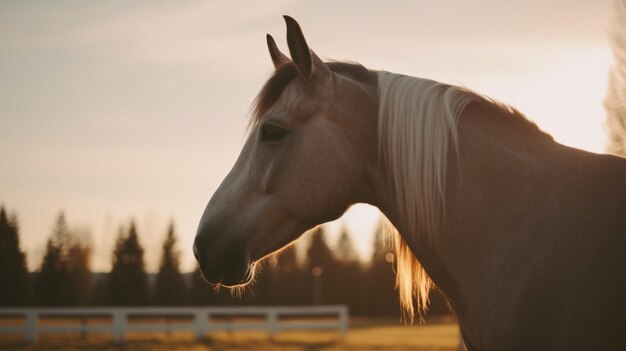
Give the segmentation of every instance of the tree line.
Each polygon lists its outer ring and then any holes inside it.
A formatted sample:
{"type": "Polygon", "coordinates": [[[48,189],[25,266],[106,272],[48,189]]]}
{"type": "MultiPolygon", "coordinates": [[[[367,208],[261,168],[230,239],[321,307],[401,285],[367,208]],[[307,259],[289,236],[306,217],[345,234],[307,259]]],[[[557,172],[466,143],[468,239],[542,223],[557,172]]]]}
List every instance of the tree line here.
{"type": "MultiPolygon", "coordinates": [[[[0,212],[0,306],[128,306],[157,305],[161,306],[206,305],[289,305],[348,304],[352,315],[385,316],[399,316],[401,312],[395,288],[394,255],[392,250],[385,246],[382,231],[376,231],[371,259],[365,263],[359,260],[349,235],[343,230],[335,248],[328,246],[325,232],[320,227],[305,240],[300,241],[263,262],[254,284],[234,292],[224,288],[216,290],[203,281],[198,268],[192,273],[183,273],[180,269],[180,253],[174,224],[170,223],[163,242],[158,273],[149,275],[145,270],[144,253],[134,222],[120,230],[113,249],[111,269],[108,273],[92,273],[90,265],[91,245],[69,228],[63,214],[58,217],[47,242],[44,257],[35,272],[27,272],[26,257],[20,247],[18,222],[15,214],[10,217],[2,206],[0,212]],[[308,245],[302,249],[307,254],[301,259],[297,253],[296,245],[308,245]]],[[[444,298],[433,289],[429,314],[448,314],[449,310],[444,298]]]]}

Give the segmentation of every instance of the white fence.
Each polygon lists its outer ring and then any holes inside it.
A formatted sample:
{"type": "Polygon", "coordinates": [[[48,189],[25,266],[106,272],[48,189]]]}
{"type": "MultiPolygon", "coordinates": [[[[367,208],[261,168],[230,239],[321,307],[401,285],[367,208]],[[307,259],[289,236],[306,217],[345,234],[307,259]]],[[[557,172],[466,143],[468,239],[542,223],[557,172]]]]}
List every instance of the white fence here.
{"type": "Polygon", "coordinates": [[[204,339],[207,333],[218,331],[263,330],[272,335],[280,331],[325,329],[336,330],[343,334],[347,333],[348,323],[348,310],[345,305],[331,306],[281,307],[169,307],[103,308],[44,308],[0,309],[0,321],[17,320],[22,322],[8,325],[0,324],[0,334],[22,334],[28,342],[36,342],[40,333],[111,333],[115,342],[123,342],[127,332],[162,332],[189,331],[194,333],[197,339],[204,339]],[[42,319],[61,319],[63,318],[80,321],[79,323],[58,325],[51,323],[42,323],[42,319]],[[94,319],[104,319],[104,323],[88,323],[87,320],[94,319]]]}

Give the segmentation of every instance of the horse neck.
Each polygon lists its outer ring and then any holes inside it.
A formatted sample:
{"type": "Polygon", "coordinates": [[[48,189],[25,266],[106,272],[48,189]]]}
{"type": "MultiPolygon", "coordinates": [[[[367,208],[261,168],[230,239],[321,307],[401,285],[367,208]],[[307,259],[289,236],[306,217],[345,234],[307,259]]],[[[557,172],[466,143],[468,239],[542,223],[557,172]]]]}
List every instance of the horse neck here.
{"type": "MultiPolygon", "coordinates": [[[[442,230],[431,240],[423,233],[415,232],[416,228],[406,220],[406,213],[392,193],[381,194],[380,208],[402,235],[407,244],[438,287],[446,294],[459,317],[470,314],[466,299],[473,294],[483,294],[482,290],[475,287],[480,281],[473,278],[483,275],[484,264],[487,259],[497,261],[498,250],[495,245],[518,245],[520,237],[503,237],[498,217],[514,216],[518,204],[502,205],[508,203],[507,196],[518,197],[510,192],[521,194],[534,187],[542,188],[541,184],[529,184],[527,175],[537,170],[540,165],[553,162],[559,158],[559,146],[524,118],[505,108],[479,98],[468,105],[459,118],[457,129],[458,134],[457,147],[448,148],[445,181],[445,209],[442,219],[442,230]]],[[[518,250],[519,254],[523,255],[523,250],[518,250]]],[[[531,178],[541,181],[538,177],[531,178]]]]}
{"type": "Polygon", "coordinates": [[[553,216],[560,206],[569,206],[558,199],[559,195],[574,189],[568,178],[573,175],[573,160],[581,156],[579,152],[558,144],[521,116],[487,103],[477,103],[468,107],[459,121],[459,154],[450,153],[447,180],[445,230],[437,244],[424,250],[424,265],[432,269],[433,280],[446,292],[466,334],[472,339],[490,330],[496,333],[513,328],[513,318],[520,318],[519,305],[535,284],[539,284],[536,277],[541,267],[549,267],[550,256],[545,250],[562,246],[562,242],[572,240],[562,237],[563,233],[554,228],[559,219],[553,216]],[[509,323],[495,322],[505,320],[509,323]]]}
{"type": "MultiPolygon", "coordinates": [[[[504,234],[515,229],[506,226],[520,221],[544,195],[540,192],[556,185],[551,181],[559,177],[555,174],[561,167],[555,167],[557,163],[566,163],[563,156],[564,147],[554,142],[551,137],[539,130],[536,126],[514,111],[504,109],[487,101],[481,101],[467,107],[459,121],[458,153],[452,152],[448,153],[449,164],[446,180],[446,213],[444,221],[445,230],[435,248],[441,251],[438,256],[447,257],[446,265],[462,271],[466,268],[477,268],[487,259],[494,259],[507,240],[521,248],[520,241],[533,241],[532,235],[542,235],[530,232],[524,237],[504,234]]],[[[466,285],[472,282],[462,283],[455,277],[456,285],[466,285]]],[[[516,251],[523,255],[523,250],[516,251]]]]}
{"type": "Polygon", "coordinates": [[[514,349],[520,340],[538,345],[527,349],[547,349],[546,345],[560,345],[569,341],[570,333],[546,335],[546,331],[557,326],[586,334],[589,325],[603,325],[593,329],[593,342],[604,339],[602,330],[608,330],[616,336],[610,343],[622,337],[624,306],[612,303],[622,298],[626,280],[615,269],[626,264],[621,248],[625,245],[626,220],[621,209],[626,208],[626,188],[621,180],[626,178],[626,160],[611,155],[595,155],[558,144],[519,114],[485,100],[478,100],[466,106],[458,120],[458,153],[455,147],[448,148],[445,205],[441,231],[431,242],[424,239],[406,219],[406,212],[389,189],[390,179],[381,178],[379,185],[380,200],[377,204],[402,235],[406,243],[438,287],[444,292],[457,316],[465,339],[471,349],[486,345],[497,345],[492,349],[514,349]],[[598,310],[597,303],[607,308],[598,310]]]}

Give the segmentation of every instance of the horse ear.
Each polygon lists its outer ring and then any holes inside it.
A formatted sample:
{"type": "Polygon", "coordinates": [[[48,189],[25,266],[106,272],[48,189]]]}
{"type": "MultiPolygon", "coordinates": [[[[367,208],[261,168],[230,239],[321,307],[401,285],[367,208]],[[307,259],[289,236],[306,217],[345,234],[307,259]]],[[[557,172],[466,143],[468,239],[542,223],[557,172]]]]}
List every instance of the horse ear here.
{"type": "Polygon", "coordinates": [[[299,25],[291,16],[283,16],[286,22],[287,28],[287,38],[290,54],[293,61],[296,65],[303,76],[308,79],[312,78],[314,74],[322,73],[324,75],[330,74],[330,71],[320,58],[309,48],[299,25]]]}
{"type": "Polygon", "coordinates": [[[273,38],[270,34],[267,34],[266,37],[268,49],[275,68],[277,68],[281,65],[291,60],[279,50],[273,38]]]}

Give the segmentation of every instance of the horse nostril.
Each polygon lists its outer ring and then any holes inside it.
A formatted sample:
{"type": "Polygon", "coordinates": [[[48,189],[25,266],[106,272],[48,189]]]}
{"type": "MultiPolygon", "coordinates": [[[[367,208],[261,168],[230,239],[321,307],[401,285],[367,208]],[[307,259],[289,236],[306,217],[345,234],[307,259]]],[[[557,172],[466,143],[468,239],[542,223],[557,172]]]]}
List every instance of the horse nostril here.
{"type": "Polygon", "coordinates": [[[209,260],[209,256],[206,252],[205,246],[203,246],[204,239],[196,236],[193,247],[193,252],[195,257],[197,261],[202,275],[206,281],[212,283],[212,284],[219,283],[219,279],[216,279],[215,267],[210,264],[209,260]]]}

